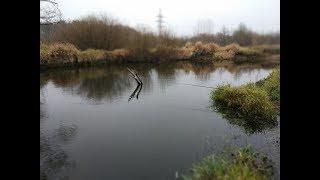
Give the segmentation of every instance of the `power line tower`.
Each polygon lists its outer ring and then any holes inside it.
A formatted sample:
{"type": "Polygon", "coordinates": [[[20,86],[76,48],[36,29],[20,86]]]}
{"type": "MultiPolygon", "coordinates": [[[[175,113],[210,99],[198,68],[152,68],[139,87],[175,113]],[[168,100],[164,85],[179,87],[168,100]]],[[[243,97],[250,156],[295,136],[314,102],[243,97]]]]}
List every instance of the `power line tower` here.
{"type": "Polygon", "coordinates": [[[163,22],[164,24],[163,18],[164,18],[161,12],[161,9],[159,9],[159,13],[157,17],[157,21],[155,22],[158,22],[158,31],[160,37],[162,34],[163,22]]]}

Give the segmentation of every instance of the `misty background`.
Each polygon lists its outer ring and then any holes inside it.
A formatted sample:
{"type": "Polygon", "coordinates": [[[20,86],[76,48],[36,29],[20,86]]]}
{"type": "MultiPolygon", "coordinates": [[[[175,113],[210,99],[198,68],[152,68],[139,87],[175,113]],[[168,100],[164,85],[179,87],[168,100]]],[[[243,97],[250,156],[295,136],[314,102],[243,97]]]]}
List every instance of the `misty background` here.
{"type": "Polygon", "coordinates": [[[107,14],[115,18],[124,24],[134,27],[141,25],[147,26],[154,31],[157,31],[157,16],[160,8],[164,17],[163,19],[165,28],[166,28],[178,35],[185,36],[193,35],[198,24],[212,24],[211,30],[215,33],[221,30],[223,24],[228,30],[233,31],[240,23],[244,23],[249,28],[258,33],[266,33],[275,32],[280,30],[280,0],[199,0],[195,1],[187,0],[163,0],[159,1],[155,0],[116,0],[57,0],[63,16],[64,20],[74,20],[92,14],[107,14]]]}

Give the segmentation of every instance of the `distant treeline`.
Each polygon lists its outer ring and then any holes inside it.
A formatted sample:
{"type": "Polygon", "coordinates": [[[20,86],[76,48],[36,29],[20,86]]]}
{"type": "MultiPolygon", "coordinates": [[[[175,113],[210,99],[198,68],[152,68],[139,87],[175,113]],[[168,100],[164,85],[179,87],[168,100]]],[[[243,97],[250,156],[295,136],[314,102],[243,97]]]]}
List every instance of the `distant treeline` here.
{"type": "Polygon", "coordinates": [[[135,28],[122,24],[115,19],[105,15],[98,16],[93,15],[69,22],[63,22],[53,25],[46,25],[40,26],[40,36],[41,42],[48,43],[60,42],[71,43],[78,47],[80,50],[93,49],[99,49],[112,50],[121,48],[132,49],[149,49],[156,48],[160,46],[171,47],[180,47],[189,41],[194,42],[201,41],[206,43],[213,42],[223,46],[232,43],[236,43],[242,46],[258,45],[265,44],[280,44],[280,33],[259,34],[247,28],[244,24],[240,24],[238,28],[231,33],[224,28],[219,32],[214,34],[206,33],[199,33],[191,37],[181,37],[175,36],[171,31],[164,31],[160,34],[152,32],[151,30],[145,27],[139,27],[135,28]]]}

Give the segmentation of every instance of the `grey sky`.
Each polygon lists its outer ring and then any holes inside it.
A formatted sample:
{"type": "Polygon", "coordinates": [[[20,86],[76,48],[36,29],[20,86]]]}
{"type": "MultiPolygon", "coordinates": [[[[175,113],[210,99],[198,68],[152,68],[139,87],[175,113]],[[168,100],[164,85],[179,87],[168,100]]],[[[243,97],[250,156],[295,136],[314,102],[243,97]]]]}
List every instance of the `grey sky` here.
{"type": "Polygon", "coordinates": [[[71,20],[90,14],[98,14],[103,13],[108,14],[133,27],[140,24],[146,25],[155,30],[157,26],[156,21],[156,17],[160,8],[162,9],[162,13],[165,17],[164,19],[166,27],[173,31],[178,35],[191,35],[194,31],[198,21],[210,19],[213,23],[215,32],[220,30],[223,25],[232,30],[241,22],[245,23],[250,28],[259,32],[267,32],[280,30],[280,0],[58,0],[64,18],[71,20]]]}

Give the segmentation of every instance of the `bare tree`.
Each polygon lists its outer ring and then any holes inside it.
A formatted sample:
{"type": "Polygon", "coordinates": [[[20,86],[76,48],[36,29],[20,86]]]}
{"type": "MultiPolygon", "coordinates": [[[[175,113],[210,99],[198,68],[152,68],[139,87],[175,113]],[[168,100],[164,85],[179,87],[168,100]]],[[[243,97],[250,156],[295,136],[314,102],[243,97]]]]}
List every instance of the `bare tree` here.
{"type": "Polygon", "coordinates": [[[55,1],[57,0],[40,0],[40,25],[44,25],[53,24],[60,22],[62,18],[62,14],[58,6],[58,3],[55,1]]]}
{"type": "Polygon", "coordinates": [[[222,26],[221,30],[219,31],[221,32],[217,32],[215,36],[215,39],[216,43],[217,43],[224,46],[225,45],[230,44],[232,41],[232,36],[230,35],[230,31],[225,27],[227,26],[222,26]]]}

